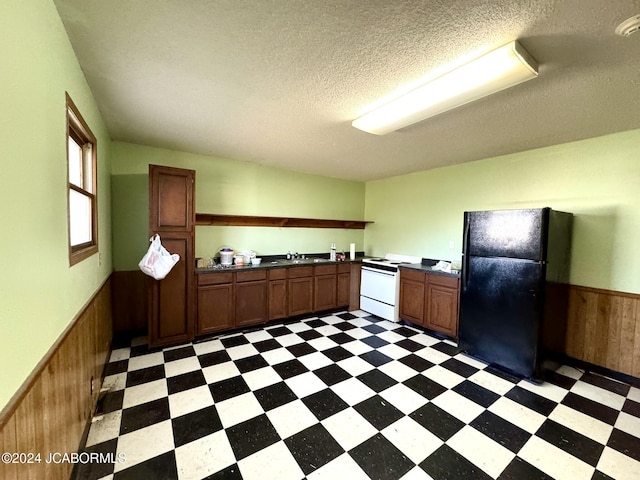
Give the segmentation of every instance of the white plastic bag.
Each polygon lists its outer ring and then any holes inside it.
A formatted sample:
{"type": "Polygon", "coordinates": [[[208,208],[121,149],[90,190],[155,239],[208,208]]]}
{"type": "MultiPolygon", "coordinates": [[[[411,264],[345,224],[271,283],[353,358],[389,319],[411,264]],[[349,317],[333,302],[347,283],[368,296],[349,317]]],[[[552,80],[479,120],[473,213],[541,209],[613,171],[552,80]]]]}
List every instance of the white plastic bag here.
{"type": "Polygon", "coordinates": [[[138,265],[142,272],[152,277],[157,280],[163,280],[180,258],[178,254],[170,254],[161,244],[160,236],[157,234],[149,239],[151,244],[147,252],[141,260],[138,265]]]}

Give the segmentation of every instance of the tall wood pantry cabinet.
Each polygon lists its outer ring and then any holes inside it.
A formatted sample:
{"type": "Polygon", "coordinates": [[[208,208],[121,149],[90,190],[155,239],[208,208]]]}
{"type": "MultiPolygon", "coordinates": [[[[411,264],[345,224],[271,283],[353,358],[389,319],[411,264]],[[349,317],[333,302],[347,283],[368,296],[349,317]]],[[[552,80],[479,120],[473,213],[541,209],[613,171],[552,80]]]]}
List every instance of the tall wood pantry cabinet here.
{"type": "Polygon", "coordinates": [[[189,341],[194,338],[195,325],[196,291],[194,283],[195,193],[195,171],[154,165],[149,165],[149,236],[159,234],[163,245],[169,252],[179,254],[180,260],[163,280],[155,280],[149,277],[149,308],[148,327],[150,348],[189,341]]]}

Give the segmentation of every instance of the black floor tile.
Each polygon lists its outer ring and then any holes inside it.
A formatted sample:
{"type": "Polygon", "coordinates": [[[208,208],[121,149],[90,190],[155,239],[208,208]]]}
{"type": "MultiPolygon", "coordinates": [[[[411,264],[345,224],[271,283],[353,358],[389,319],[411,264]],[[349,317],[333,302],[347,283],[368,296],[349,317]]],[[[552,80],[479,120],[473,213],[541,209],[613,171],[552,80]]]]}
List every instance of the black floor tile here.
{"type": "Polygon", "coordinates": [[[377,393],[379,393],[394,385],[398,383],[397,381],[379,370],[375,369],[364,373],[355,378],[359,380],[377,393]]]}
{"type": "Polygon", "coordinates": [[[467,378],[479,371],[478,369],[472,366],[458,360],[454,358],[451,358],[439,364],[443,367],[463,377],[467,378]]]}
{"type": "Polygon", "coordinates": [[[294,333],[289,329],[286,327],[283,326],[279,327],[271,328],[267,329],[267,332],[274,337],[282,336],[292,334],[290,333],[294,333]]]}
{"type": "Polygon", "coordinates": [[[212,396],[215,402],[220,402],[240,395],[249,392],[250,390],[244,379],[240,376],[229,378],[209,385],[212,396]]]}
{"type": "Polygon", "coordinates": [[[164,397],[153,401],[127,408],[122,411],[122,416],[120,428],[120,436],[139,429],[170,419],[170,415],[168,398],[164,397]]]}
{"type": "Polygon", "coordinates": [[[310,321],[305,322],[307,325],[313,328],[317,328],[322,327],[328,325],[327,323],[322,320],[319,319],[315,319],[310,321]]]}
{"type": "Polygon", "coordinates": [[[164,365],[158,365],[150,367],[131,371],[127,373],[126,387],[130,387],[153,381],[158,380],[165,378],[165,370],[164,365]]]}
{"type": "Polygon", "coordinates": [[[428,403],[408,416],[421,425],[443,441],[446,441],[465,426],[465,423],[458,419],[431,403],[428,403]]]}
{"type": "Polygon", "coordinates": [[[627,399],[624,404],[622,410],[624,412],[630,415],[640,418],[640,403],[627,399]]]}
{"type": "Polygon", "coordinates": [[[607,444],[610,447],[640,462],[640,438],[629,434],[618,429],[614,428],[607,444]]]}
{"type": "Polygon", "coordinates": [[[520,378],[501,369],[493,365],[489,365],[483,370],[485,371],[510,382],[516,384],[520,382],[520,378]]]}
{"type": "Polygon", "coordinates": [[[325,389],[303,398],[302,401],[307,407],[319,420],[323,420],[349,407],[347,406],[349,405],[330,389],[325,389]]]}
{"type": "Polygon", "coordinates": [[[204,478],[203,480],[243,480],[240,470],[237,464],[234,464],[230,466],[211,475],[204,478]]]}
{"type": "Polygon", "coordinates": [[[596,470],[591,478],[591,480],[616,480],[611,477],[596,469],[596,470]]]}
{"type": "Polygon", "coordinates": [[[124,390],[118,390],[106,393],[99,401],[96,410],[96,414],[105,414],[113,412],[122,409],[124,396],[124,390]]]}
{"type": "Polygon", "coordinates": [[[630,390],[630,386],[622,383],[602,376],[591,372],[586,372],[579,380],[599,387],[622,396],[626,396],[630,390]]]}
{"type": "Polygon", "coordinates": [[[244,345],[250,343],[247,338],[243,335],[238,335],[230,337],[222,338],[221,341],[225,348],[229,348],[237,346],[244,345]]]}
{"type": "Polygon", "coordinates": [[[404,357],[398,360],[402,363],[412,368],[418,372],[422,372],[435,365],[433,363],[419,356],[414,354],[409,355],[404,357]]]}
{"type": "Polygon", "coordinates": [[[326,384],[330,386],[351,378],[351,375],[339,366],[335,364],[332,364],[313,371],[315,372],[313,373],[319,378],[326,384]]]}
{"type": "Polygon", "coordinates": [[[558,386],[567,390],[570,390],[576,382],[577,380],[567,376],[561,374],[555,371],[549,370],[545,372],[545,381],[558,386]]]}
{"type": "Polygon", "coordinates": [[[318,423],[286,439],[285,443],[303,472],[307,475],[328,463],[344,453],[344,450],[329,433],[324,426],[318,423]]]}
{"type": "Polygon", "coordinates": [[[200,364],[202,368],[227,362],[231,362],[231,358],[225,350],[221,350],[201,355],[198,357],[200,364]]]}
{"type": "Polygon", "coordinates": [[[349,451],[350,455],[355,461],[370,478],[381,480],[397,480],[403,476],[414,467],[414,463],[408,458],[381,434],[377,434],[349,451]]]}
{"type": "Polygon", "coordinates": [[[436,344],[431,346],[430,348],[432,348],[453,357],[454,356],[458,353],[458,347],[457,347],[445,342],[440,342],[436,344]]]}
{"type": "Polygon", "coordinates": [[[338,362],[347,358],[354,356],[352,353],[340,346],[338,346],[322,351],[323,354],[331,360],[335,362],[338,362]]]}
{"type": "MultiPolygon", "coordinates": [[[[427,347],[426,346],[408,338],[407,338],[404,339],[399,341],[394,344],[398,346],[399,346],[412,353],[423,349],[427,347]]],[[[394,333],[396,332],[395,330],[394,333]]]]}
{"type": "Polygon", "coordinates": [[[425,398],[431,400],[433,399],[447,390],[447,388],[434,381],[429,378],[422,375],[417,375],[403,382],[404,385],[410,388],[425,398]]]}
{"type": "Polygon", "coordinates": [[[256,355],[252,356],[246,357],[234,360],[235,365],[241,373],[244,373],[255,370],[265,367],[269,365],[267,361],[260,355],[256,355]]]}
{"type": "Polygon", "coordinates": [[[342,332],[334,334],[328,336],[329,339],[340,345],[348,343],[354,341],[355,339],[346,333],[342,332]]]}
{"type": "Polygon", "coordinates": [[[169,362],[190,357],[197,355],[192,345],[188,346],[164,351],[163,354],[165,362],[169,362]]]}
{"type": "Polygon", "coordinates": [[[372,336],[361,339],[362,342],[373,348],[379,348],[381,347],[389,344],[389,342],[377,336],[373,335],[372,336]]]}
{"type": "Polygon", "coordinates": [[[263,414],[246,421],[233,426],[225,430],[233,451],[237,460],[240,460],[277,442],[281,439],[280,438],[267,416],[263,414]]]}
{"type": "Polygon", "coordinates": [[[610,425],[614,425],[617,419],[619,412],[615,409],[576,394],[572,392],[569,392],[562,401],[561,403],[566,406],[586,414],[610,425]]]}
{"type": "Polygon", "coordinates": [[[167,387],[169,395],[201,386],[206,385],[206,381],[202,369],[171,377],[167,378],[167,387]]]}
{"type": "Polygon", "coordinates": [[[563,426],[552,420],[547,419],[536,433],[536,436],[574,456],[595,467],[602,453],[604,446],[575,431],[563,426]]]}
{"type": "Polygon", "coordinates": [[[285,382],[280,382],[273,385],[268,386],[255,391],[254,394],[256,398],[264,410],[268,411],[295,400],[298,398],[295,394],[285,382]]]}
{"type": "Polygon", "coordinates": [[[129,360],[127,359],[117,361],[108,363],[105,368],[104,377],[117,374],[127,372],[129,360]]]}
{"type": "Polygon", "coordinates": [[[392,331],[395,333],[406,337],[411,337],[419,334],[419,332],[411,328],[410,328],[403,326],[392,331]]]}
{"type": "Polygon", "coordinates": [[[486,408],[487,408],[500,398],[499,395],[471,381],[465,380],[453,388],[452,390],[470,400],[486,408]]]}
{"type": "Polygon", "coordinates": [[[386,331],[385,329],[378,325],[373,324],[363,327],[363,329],[372,334],[378,334],[386,331]]]}
{"type": "Polygon", "coordinates": [[[368,399],[358,404],[353,407],[356,411],[378,430],[382,430],[404,416],[402,412],[392,405],[386,400],[376,394],[375,396],[368,399]]]}
{"type": "Polygon", "coordinates": [[[174,451],[170,451],[148,460],[140,463],[114,474],[114,480],[129,480],[152,479],[177,479],[178,477],[174,451]]]}
{"type": "Polygon", "coordinates": [[[306,341],[309,341],[324,336],[315,330],[305,330],[307,331],[298,332],[297,334],[298,336],[306,341]]]}
{"type": "MultiPolygon", "coordinates": [[[[343,321],[345,322],[340,322],[333,325],[334,327],[339,329],[343,331],[354,330],[352,329],[357,329],[357,327],[351,323],[347,321],[343,321]]],[[[340,315],[338,317],[342,318],[340,315]]]]}
{"type": "Polygon", "coordinates": [[[288,351],[296,357],[301,357],[305,355],[311,354],[316,352],[317,350],[306,342],[297,344],[286,347],[288,351]]]}
{"type": "Polygon", "coordinates": [[[420,464],[421,468],[435,480],[492,480],[490,476],[447,445],[443,445],[420,464]]]}
{"type": "Polygon", "coordinates": [[[253,343],[254,348],[262,353],[265,352],[281,348],[283,346],[274,339],[268,339],[253,343]]]}
{"type": "Polygon", "coordinates": [[[358,318],[357,316],[352,314],[348,312],[344,312],[346,313],[341,313],[337,315],[340,318],[344,320],[353,320],[358,318]]]}
{"type": "MultiPolygon", "coordinates": [[[[70,480],[100,479],[113,473],[115,467],[115,463],[103,462],[77,462],[74,466],[70,480]]],[[[83,452],[102,455],[106,458],[112,458],[117,461],[116,450],[117,452],[117,438],[84,448],[83,452]]]]}
{"type": "Polygon", "coordinates": [[[473,420],[469,425],[481,432],[486,436],[515,453],[517,453],[531,437],[532,435],[524,430],[489,411],[485,411],[473,420]]]}
{"type": "Polygon", "coordinates": [[[393,359],[376,350],[364,353],[358,356],[375,367],[381,366],[392,361],[393,359]]]}
{"type": "Polygon", "coordinates": [[[497,480],[554,480],[554,479],[519,457],[515,457],[500,475],[497,480]]]}
{"type": "Polygon", "coordinates": [[[296,359],[291,360],[281,363],[277,364],[272,367],[281,377],[281,378],[286,379],[305,373],[309,371],[300,361],[296,359]]]}
{"type": "Polygon", "coordinates": [[[557,403],[553,401],[524,389],[518,386],[515,386],[504,396],[539,413],[545,416],[549,415],[557,405],[557,403]]]}
{"type": "Polygon", "coordinates": [[[222,429],[223,428],[217,410],[215,406],[210,406],[172,419],[172,426],[174,437],[175,446],[178,447],[199,439],[222,429]]]}

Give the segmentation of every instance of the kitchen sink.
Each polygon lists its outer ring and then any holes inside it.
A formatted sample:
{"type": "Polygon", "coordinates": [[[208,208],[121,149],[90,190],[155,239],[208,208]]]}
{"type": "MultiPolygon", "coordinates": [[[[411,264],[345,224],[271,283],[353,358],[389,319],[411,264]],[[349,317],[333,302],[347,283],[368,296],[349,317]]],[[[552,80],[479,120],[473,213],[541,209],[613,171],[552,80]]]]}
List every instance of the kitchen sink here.
{"type": "Polygon", "coordinates": [[[300,258],[296,259],[286,259],[280,260],[271,263],[274,263],[286,265],[309,264],[329,262],[329,259],[319,258],[307,258],[303,259],[300,258]]]}

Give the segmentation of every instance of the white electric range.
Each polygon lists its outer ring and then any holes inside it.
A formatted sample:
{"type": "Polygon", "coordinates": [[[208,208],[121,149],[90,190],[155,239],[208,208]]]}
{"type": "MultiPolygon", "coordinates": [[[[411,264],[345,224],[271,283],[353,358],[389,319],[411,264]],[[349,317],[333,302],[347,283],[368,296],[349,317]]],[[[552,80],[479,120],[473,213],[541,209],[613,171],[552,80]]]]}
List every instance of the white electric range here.
{"type": "Polygon", "coordinates": [[[361,286],[360,297],[360,309],[377,316],[395,322],[399,321],[399,286],[400,282],[398,269],[399,265],[421,263],[421,257],[388,253],[384,258],[366,258],[362,260],[361,286]]]}

